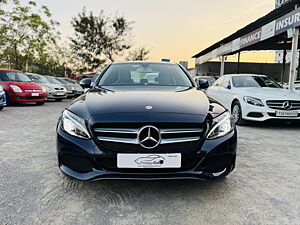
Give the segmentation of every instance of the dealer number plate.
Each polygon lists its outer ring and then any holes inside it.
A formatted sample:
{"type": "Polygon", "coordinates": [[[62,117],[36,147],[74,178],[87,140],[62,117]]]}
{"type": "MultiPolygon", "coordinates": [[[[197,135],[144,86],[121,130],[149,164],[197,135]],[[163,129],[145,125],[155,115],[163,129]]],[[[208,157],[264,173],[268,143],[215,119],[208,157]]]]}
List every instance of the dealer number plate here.
{"type": "Polygon", "coordinates": [[[177,153],[175,154],[118,154],[117,157],[117,167],[120,168],[180,168],[181,166],[181,154],[177,153]]]}
{"type": "Polygon", "coordinates": [[[279,117],[296,117],[298,116],[298,112],[292,111],[276,111],[276,116],[279,117]]]}
{"type": "Polygon", "coordinates": [[[39,96],[39,93],[31,93],[32,96],[39,96]]]}

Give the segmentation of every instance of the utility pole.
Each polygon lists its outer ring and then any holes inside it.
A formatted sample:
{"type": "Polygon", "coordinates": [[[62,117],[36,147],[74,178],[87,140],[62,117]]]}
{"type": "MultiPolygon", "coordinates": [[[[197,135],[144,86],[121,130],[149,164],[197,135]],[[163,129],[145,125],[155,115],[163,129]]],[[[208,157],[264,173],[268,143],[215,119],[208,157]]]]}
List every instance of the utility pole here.
{"type": "MultiPolygon", "coordinates": [[[[293,91],[294,83],[297,73],[296,62],[296,58],[298,47],[299,31],[299,27],[297,27],[295,28],[294,29],[292,43],[292,58],[290,67],[289,80],[289,89],[293,91]]],[[[296,5],[295,7],[297,10],[298,6],[298,5],[296,5]]]]}

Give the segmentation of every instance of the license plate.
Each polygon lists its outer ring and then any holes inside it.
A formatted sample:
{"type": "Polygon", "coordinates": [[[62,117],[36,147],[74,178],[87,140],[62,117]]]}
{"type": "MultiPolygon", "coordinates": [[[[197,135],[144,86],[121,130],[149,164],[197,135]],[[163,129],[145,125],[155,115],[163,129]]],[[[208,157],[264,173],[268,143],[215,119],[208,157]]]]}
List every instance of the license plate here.
{"type": "Polygon", "coordinates": [[[276,111],[276,116],[279,117],[296,117],[298,116],[298,112],[290,111],[276,111]]]}
{"type": "Polygon", "coordinates": [[[117,167],[120,168],[180,168],[181,166],[181,154],[177,153],[175,154],[118,154],[117,157],[117,167]]]}
{"type": "Polygon", "coordinates": [[[31,93],[32,96],[39,96],[39,93],[31,93]]]}
{"type": "Polygon", "coordinates": [[[63,93],[56,93],[56,95],[61,96],[65,95],[65,93],[61,92],[63,93]]]}

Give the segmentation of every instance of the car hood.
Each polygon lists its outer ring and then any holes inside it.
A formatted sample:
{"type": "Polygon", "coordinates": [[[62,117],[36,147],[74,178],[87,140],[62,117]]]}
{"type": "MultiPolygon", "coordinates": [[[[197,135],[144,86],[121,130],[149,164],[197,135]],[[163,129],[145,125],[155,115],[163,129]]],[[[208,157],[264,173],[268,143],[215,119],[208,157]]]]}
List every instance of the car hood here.
{"type": "Polygon", "coordinates": [[[7,81],[2,83],[6,83],[6,85],[14,85],[18,86],[22,89],[24,90],[25,89],[42,89],[41,85],[38,84],[33,82],[19,82],[7,81]]]}
{"type": "Polygon", "coordinates": [[[41,86],[49,88],[62,88],[63,86],[62,85],[47,83],[40,83],[41,86]]]}
{"type": "Polygon", "coordinates": [[[239,93],[243,94],[244,96],[248,96],[258,98],[264,100],[300,100],[300,94],[294,91],[282,88],[240,88],[239,93]]]}
{"type": "MultiPolygon", "coordinates": [[[[171,117],[170,114],[185,115],[192,115],[202,121],[204,117],[208,114],[210,106],[210,102],[206,95],[201,91],[195,88],[157,87],[144,87],[137,90],[136,86],[134,91],[124,87],[110,89],[109,90],[101,89],[97,89],[91,90],[76,100],[69,106],[69,110],[81,117],[87,119],[90,117],[96,117],[105,120],[105,118],[114,114],[126,114],[130,120],[135,120],[140,117],[145,120],[145,116],[150,118],[151,116],[158,117],[171,117]]],[[[114,120],[118,119],[116,116],[114,120]]]]}

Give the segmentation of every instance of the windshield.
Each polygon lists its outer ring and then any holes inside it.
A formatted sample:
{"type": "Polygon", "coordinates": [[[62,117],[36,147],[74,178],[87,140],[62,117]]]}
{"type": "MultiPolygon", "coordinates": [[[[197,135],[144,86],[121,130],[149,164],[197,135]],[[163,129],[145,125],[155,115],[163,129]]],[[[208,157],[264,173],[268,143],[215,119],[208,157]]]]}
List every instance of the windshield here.
{"type": "Polygon", "coordinates": [[[69,82],[63,79],[61,79],[57,78],[57,80],[63,84],[71,84],[69,82]]]}
{"type": "Polygon", "coordinates": [[[53,77],[49,76],[45,78],[51,83],[54,84],[63,84],[56,79],[53,77]]]}
{"type": "Polygon", "coordinates": [[[115,64],[111,65],[100,80],[98,84],[100,86],[163,86],[174,86],[193,87],[193,85],[188,77],[184,72],[178,65],[174,64],[150,63],[125,63],[123,64],[115,64]]]}
{"type": "Polygon", "coordinates": [[[268,77],[264,76],[233,76],[232,79],[233,86],[238,88],[241,87],[254,87],[271,88],[282,88],[280,84],[279,84],[274,80],[268,77]]]}
{"type": "Polygon", "coordinates": [[[40,75],[34,74],[35,75],[31,74],[27,74],[27,76],[35,82],[38,83],[49,83],[49,81],[44,77],[40,75]]]}
{"type": "Polygon", "coordinates": [[[32,82],[26,75],[20,72],[8,71],[0,71],[0,81],[5,81],[22,82],[32,82]]]}

